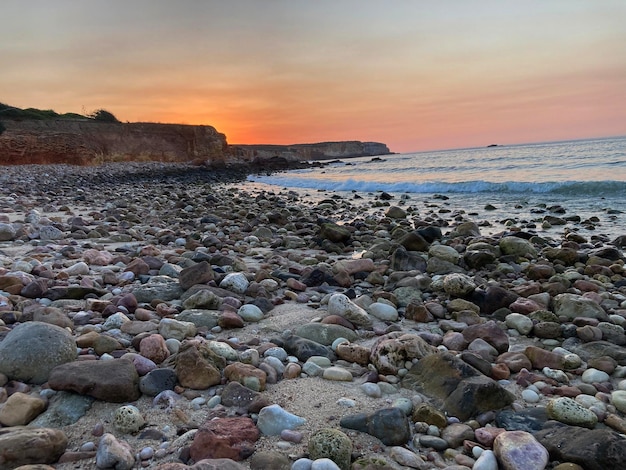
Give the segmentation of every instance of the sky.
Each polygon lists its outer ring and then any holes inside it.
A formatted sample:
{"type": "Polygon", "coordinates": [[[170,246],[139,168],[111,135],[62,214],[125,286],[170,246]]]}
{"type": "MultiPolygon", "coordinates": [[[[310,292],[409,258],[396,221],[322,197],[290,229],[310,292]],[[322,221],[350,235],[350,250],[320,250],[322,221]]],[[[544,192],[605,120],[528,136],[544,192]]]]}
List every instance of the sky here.
{"type": "Polygon", "coordinates": [[[105,108],[125,123],[140,121],[210,125],[226,135],[230,144],[287,144],[347,140],[385,142],[393,152],[402,152],[625,135],[626,123],[626,0],[221,0],[1,0],[0,11],[0,102],[19,107],[85,113],[105,108]]]}

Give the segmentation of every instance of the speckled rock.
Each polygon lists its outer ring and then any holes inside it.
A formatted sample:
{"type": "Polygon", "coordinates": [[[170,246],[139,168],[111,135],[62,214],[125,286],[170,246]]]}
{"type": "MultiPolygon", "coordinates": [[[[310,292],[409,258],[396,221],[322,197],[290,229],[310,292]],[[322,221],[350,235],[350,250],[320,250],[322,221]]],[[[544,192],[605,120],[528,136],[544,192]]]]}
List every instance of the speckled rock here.
{"type": "Polygon", "coordinates": [[[308,444],[308,451],[311,459],[315,459],[328,458],[337,464],[341,470],[350,470],[352,447],[352,442],[348,436],[339,430],[335,429],[321,429],[313,434],[309,439],[308,444]]]}
{"type": "Polygon", "coordinates": [[[397,374],[398,370],[405,367],[405,362],[414,359],[420,359],[437,352],[436,348],[430,345],[423,339],[416,335],[391,333],[380,338],[371,350],[370,359],[377,369],[382,374],[397,374]]]}
{"type": "Polygon", "coordinates": [[[119,407],[115,412],[113,418],[113,425],[118,431],[124,434],[133,434],[137,432],[145,425],[145,421],[137,407],[130,405],[119,407]]]}
{"type": "Polygon", "coordinates": [[[590,410],[584,407],[572,399],[565,397],[559,397],[549,401],[546,407],[547,413],[550,418],[566,424],[575,425],[589,428],[593,428],[598,421],[597,415],[590,410]]]}
{"type": "Polygon", "coordinates": [[[565,293],[557,295],[554,299],[554,313],[570,320],[579,317],[595,318],[604,321],[608,321],[608,315],[602,307],[597,303],[591,299],[575,294],[565,293]]]}

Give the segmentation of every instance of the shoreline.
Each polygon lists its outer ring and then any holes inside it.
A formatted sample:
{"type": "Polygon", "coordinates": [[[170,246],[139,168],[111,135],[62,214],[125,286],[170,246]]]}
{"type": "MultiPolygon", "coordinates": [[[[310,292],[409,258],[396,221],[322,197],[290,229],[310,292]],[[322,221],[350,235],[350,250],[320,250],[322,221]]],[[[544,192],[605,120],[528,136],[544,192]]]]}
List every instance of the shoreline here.
{"type": "MultiPolygon", "coordinates": [[[[247,183],[247,169],[209,169],[177,164],[133,163],[88,167],[47,166],[7,167],[0,177],[0,351],[14,363],[0,365],[0,433],[20,432],[14,422],[62,430],[68,441],[56,470],[95,465],[97,449],[105,447],[124,465],[175,470],[216,446],[195,440],[212,421],[250,417],[259,425],[260,409],[237,399],[227,402],[225,389],[237,381],[261,389],[257,399],[307,420],[290,433],[262,434],[247,449],[239,468],[259,468],[263,457],[275,468],[291,468],[297,459],[309,456],[316,431],[331,427],[349,438],[353,464],[382,461],[381,468],[477,468],[494,450],[499,460],[506,457],[487,434],[524,431],[548,468],[580,458],[574,454],[546,457],[554,438],[546,431],[560,426],[572,436],[592,428],[603,432],[587,438],[585,460],[596,462],[610,457],[593,454],[595,442],[613,439],[626,450],[626,274],[623,245],[571,232],[542,237],[515,230],[487,236],[477,224],[454,212],[410,213],[407,201],[377,194],[362,202],[326,192],[313,198],[289,189],[259,190],[247,183]],[[141,379],[121,400],[77,391],[84,376],[73,376],[83,362],[119,364],[130,362],[143,379],[154,370],[175,370],[175,382],[152,396],[141,379]],[[428,380],[415,388],[420,361],[437,359],[471,372],[507,399],[492,408],[479,408],[480,394],[472,395],[461,409],[434,393],[428,380]],[[44,364],[20,363],[30,350],[27,344],[15,344],[16,355],[1,347],[19,326],[43,323],[65,329],[78,347],[79,356],[56,367],[68,367],[63,377],[51,377],[44,364]],[[216,384],[185,382],[200,373],[182,362],[183,352],[207,346],[222,357],[216,384]],[[124,404],[135,405],[144,424],[128,432],[117,426],[113,414],[124,404]],[[73,423],[58,425],[61,404],[81,397],[90,403],[73,423]],[[404,417],[391,424],[378,423],[377,411],[400,407],[404,417]],[[345,419],[362,412],[371,418],[366,427],[344,427],[345,419]],[[29,367],[46,377],[36,382],[14,371],[29,367]],[[17,393],[33,398],[28,405],[5,405],[17,393]],[[557,408],[565,397],[578,404],[573,415],[557,408]],[[527,424],[506,422],[502,410],[525,417],[527,424]],[[328,358],[312,362],[307,355],[311,350],[328,358]],[[378,204],[374,213],[362,212],[359,205],[378,204]],[[401,435],[391,444],[381,443],[388,433],[401,435]],[[349,345],[334,344],[327,335],[345,338],[349,345]],[[162,390],[173,391],[163,404],[157,398],[162,390]],[[101,439],[112,434],[114,444],[101,439]],[[531,415],[539,407],[543,417],[531,415]]],[[[43,336],[40,341],[51,351],[58,346],[43,336]]],[[[121,372],[117,388],[128,389],[121,372]]],[[[514,452],[523,444],[510,438],[514,452]]]]}

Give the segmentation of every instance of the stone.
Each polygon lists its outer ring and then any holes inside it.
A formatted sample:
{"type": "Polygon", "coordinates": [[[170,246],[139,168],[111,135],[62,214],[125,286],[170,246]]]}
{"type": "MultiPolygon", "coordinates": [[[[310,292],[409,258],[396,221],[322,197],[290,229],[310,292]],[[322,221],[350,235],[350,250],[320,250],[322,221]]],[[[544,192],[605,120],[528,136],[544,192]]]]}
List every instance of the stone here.
{"type": "Polygon", "coordinates": [[[509,346],[509,339],[507,334],[492,320],[486,322],[469,326],[462,331],[462,333],[465,339],[470,343],[479,337],[491,345],[500,353],[508,352],[509,346]]]}
{"type": "Polygon", "coordinates": [[[423,252],[428,251],[430,244],[422,235],[419,231],[415,230],[407,233],[402,236],[398,241],[406,250],[410,251],[423,252]]]}
{"type": "Polygon", "coordinates": [[[243,273],[228,273],[222,280],[219,285],[221,288],[229,290],[237,294],[244,294],[248,288],[249,284],[250,284],[245,274],[243,273]]]}
{"type": "Polygon", "coordinates": [[[353,362],[365,366],[369,363],[370,353],[371,353],[370,349],[364,346],[352,343],[343,343],[337,345],[335,352],[339,358],[349,362],[353,362]]]}
{"type": "Polygon", "coordinates": [[[334,366],[324,369],[322,376],[325,380],[340,381],[346,381],[350,382],[354,379],[350,371],[341,367],[334,366]]]}
{"type": "Polygon", "coordinates": [[[38,416],[30,425],[36,427],[53,428],[57,428],[70,425],[76,423],[79,419],[85,415],[90,408],[94,400],[92,397],[84,396],[69,392],[56,392],[49,402],[45,413],[38,416]]]}
{"type": "Polygon", "coordinates": [[[503,410],[496,413],[495,423],[497,427],[510,431],[518,430],[533,433],[543,428],[548,419],[546,408],[539,405],[538,407],[528,408],[519,411],[509,410],[503,410]]]}
{"type": "Polygon", "coordinates": [[[557,295],[554,299],[554,312],[557,316],[572,320],[578,317],[594,318],[603,321],[608,321],[609,319],[608,315],[600,305],[594,301],[588,298],[579,295],[567,293],[557,295]]]}
{"type": "Polygon", "coordinates": [[[183,290],[187,290],[197,284],[205,284],[213,280],[214,280],[214,272],[210,265],[207,261],[201,261],[183,269],[182,269],[178,275],[180,285],[183,290]]]}
{"type": "Polygon", "coordinates": [[[139,347],[139,351],[141,355],[151,360],[156,364],[160,364],[170,356],[170,352],[166,345],[164,337],[159,334],[152,334],[140,340],[139,347]]]}
{"type": "Polygon", "coordinates": [[[15,392],[9,396],[5,403],[0,409],[0,424],[7,426],[22,426],[29,423],[45,410],[46,402],[40,398],[20,392],[15,392]]]}
{"type": "Polygon", "coordinates": [[[295,429],[305,424],[306,420],[305,419],[288,412],[278,405],[274,404],[262,408],[259,413],[257,422],[257,426],[264,435],[270,436],[279,435],[286,429],[295,429]]]}
{"type": "Polygon", "coordinates": [[[103,361],[80,361],[59,365],[51,371],[48,382],[51,389],[65,391],[72,391],[82,395],[87,395],[102,401],[115,402],[128,402],[137,400],[141,394],[138,384],[139,376],[132,362],[126,359],[103,361]]]}
{"type": "Polygon", "coordinates": [[[261,394],[237,382],[229,382],[224,388],[221,393],[221,402],[223,406],[247,409],[253,401],[259,398],[261,394]]]}
{"type": "Polygon", "coordinates": [[[344,294],[337,293],[330,296],[328,303],[328,315],[338,315],[346,319],[356,326],[368,329],[372,327],[372,320],[365,310],[354,303],[344,294]]]}
{"type": "Polygon", "coordinates": [[[368,313],[382,321],[390,322],[394,322],[398,320],[398,312],[396,308],[392,306],[385,303],[379,302],[373,302],[367,309],[368,313]]]}
{"type": "Polygon", "coordinates": [[[367,433],[381,440],[383,444],[390,446],[405,445],[410,438],[410,434],[409,421],[403,410],[395,408],[384,408],[376,411],[370,414],[361,413],[353,415],[344,416],[340,421],[340,426],[345,428],[367,433]]]}
{"type": "Polygon", "coordinates": [[[446,293],[454,297],[464,297],[472,293],[477,288],[471,277],[461,273],[453,273],[445,276],[443,280],[443,287],[446,293]]]}
{"type": "Polygon", "coordinates": [[[500,409],[511,404],[515,397],[493,380],[487,377],[461,359],[445,352],[439,352],[424,357],[413,366],[402,380],[402,386],[430,396],[438,400],[443,410],[450,416],[454,416],[463,420],[487,411],[500,409]],[[437,370],[437,375],[431,372],[437,370]]]}
{"type": "Polygon", "coordinates": [[[190,447],[190,457],[197,462],[203,459],[212,459],[227,458],[236,461],[242,461],[254,454],[254,446],[259,437],[259,429],[249,417],[227,417],[207,420],[198,430],[190,447]]]}
{"type": "MultiPolygon", "coordinates": [[[[207,288],[203,288],[192,293],[183,301],[183,308],[190,310],[204,309],[205,310],[219,310],[222,304],[222,298],[221,298],[211,290],[207,288]]],[[[186,294],[192,291],[194,289],[190,289],[186,294]]]]}
{"type": "Polygon", "coordinates": [[[283,470],[291,470],[291,462],[288,457],[277,451],[256,451],[249,460],[250,464],[250,470],[264,470],[268,469],[283,470]]]}
{"type": "Polygon", "coordinates": [[[136,298],[138,303],[149,303],[156,299],[163,301],[168,301],[180,298],[183,292],[178,282],[172,279],[171,282],[163,283],[150,283],[139,285],[133,288],[132,292],[136,298]]]}
{"type": "Polygon", "coordinates": [[[331,348],[323,345],[311,340],[294,335],[291,335],[285,339],[283,346],[288,353],[297,357],[300,361],[305,362],[311,357],[318,356],[326,357],[329,359],[334,359],[334,354],[331,348]]]}
{"type": "Polygon", "coordinates": [[[441,430],[441,436],[447,443],[449,447],[454,448],[462,446],[464,441],[467,440],[473,441],[475,438],[474,430],[468,425],[464,423],[451,423],[441,430]]]}
{"type": "Polygon", "coordinates": [[[537,251],[531,242],[522,238],[511,236],[505,236],[499,240],[499,247],[503,255],[510,255],[519,258],[521,257],[526,258],[537,258],[537,251]]]}
{"type": "Polygon", "coordinates": [[[580,404],[572,399],[567,397],[558,397],[550,400],[546,407],[547,413],[550,418],[566,424],[592,428],[598,423],[598,417],[594,412],[584,407],[580,404]]]}
{"type": "Polygon", "coordinates": [[[389,374],[396,375],[398,370],[405,367],[405,363],[414,359],[421,359],[427,356],[439,352],[436,348],[430,345],[423,339],[417,335],[409,334],[400,334],[392,333],[381,337],[372,349],[370,356],[370,360],[376,367],[379,373],[387,375],[389,374]]]}
{"type": "Polygon", "coordinates": [[[144,394],[150,396],[156,396],[163,391],[168,390],[173,390],[178,380],[175,371],[169,368],[155,368],[142,377],[140,378],[139,385],[140,391],[144,394]]]}
{"type": "Polygon", "coordinates": [[[476,460],[471,470],[499,470],[497,458],[492,450],[486,449],[488,450],[483,450],[479,457],[476,460]]]}
{"type": "Polygon", "coordinates": [[[133,434],[139,431],[145,424],[145,420],[137,408],[131,405],[127,405],[119,408],[114,412],[113,419],[113,425],[118,431],[124,434],[133,434]]]}
{"type": "Polygon", "coordinates": [[[35,464],[49,464],[57,462],[60,457],[65,451],[68,443],[68,439],[64,432],[58,429],[15,426],[16,427],[0,428],[0,470],[10,470],[24,465],[35,464]]]}
{"type": "Polygon", "coordinates": [[[0,372],[8,377],[8,378],[29,383],[40,384],[47,381],[51,372],[56,366],[76,360],[77,351],[75,342],[69,333],[62,328],[44,322],[27,322],[19,324],[12,329],[0,343],[0,372]],[[38,338],[34,342],[33,338],[38,338]]]}
{"type": "Polygon", "coordinates": [[[523,315],[520,313],[512,313],[506,316],[505,321],[507,327],[517,330],[520,334],[524,335],[528,335],[532,331],[533,327],[533,323],[531,319],[525,315],[523,315]]]}
{"type": "Polygon", "coordinates": [[[358,338],[356,334],[353,330],[337,324],[311,323],[307,323],[297,327],[294,331],[295,335],[311,340],[326,346],[330,346],[337,338],[344,338],[350,341],[354,341],[358,338]]]}
{"type": "Polygon", "coordinates": [[[319,235],[322,239],[328,240],[334,243],[346,243],[350,240],[351,236],[351,232],[347,227],[341,226],[331,222],[321,223],[319,235]]]}
{"type": "Polygon", "coordinates": [[[390,268],[395,271],[411,271],[415,270],[423,272],[427,271],[427,262],[421,254],[415,251],[409,251],[404,246],[400,246],[393,251],[391,258],[390,268]]]}
{"type": "Polygon", "coordinates": [[[412,422],[424,422],[430,425],[434,425],[441,429],[447,426],[447,419],[444,413],[435,407],[427,403],[423,403],[414,408],[412,415],[412,422]]]}
{"type": "Polygon", "coordinates": [[[158,330],[160,335],[165,339],[170,339],[172,338],[181,341],[186,338],[195,336],[197,331],[196,327],[193,323],[181,321],[169,318],[164,318],[159,322],[159,326],[158,330]]]}
{"type": "Polygon", "coordinates": [[[61,240],[64,236],[64,232],[56,227],[52,225],[43,225],[39,227],[39,237],[41,240],[48,241],[61,240]]]}
{"type": "Polygon", "coordinates": [[[118,441],[114,435],[109,433],[106,433],[101,437],[96,455],[96,466],[99,468],[113,468],[117,470],[131,470],[135,464],[135,458],[131,448],[127,443],[118,441]]]}
{"type": "Polygon", "coordinates": [[[9,241],[13,240],[16,236],[17,233],[13,225],[9,223],[0,223],[0,241],[9,241]]]}
{"type": "Polygon", "coordinates": [[[226,363],[225,359],[213,352],[204,341],[192,340],[182,342],[179,352],[168,360],[174,362],[174,366],[180,385],[197,390],[203,390],[221,383],[221,371],[225,367],[226,363]]]}
{"type": "Polygon", "coordinates": [[[423,469],[427,468],[426,463],[419,455],[403,447],[399,446],[394,446],[389,449],[389,455],[394,461],[403,466],[406,467],[418,469],[423,469]]]}
{"type": "Polygon", "coordinates": [[[312,460],[327,458],[331,460],[342,470],[350,470],[352,449],[352,442],[346,434],[337,429],[326,428],[316,432],[308,439],[308,450],[309,456],[312,460]]]}
{"type": "Polygon", "coordinates": [[[545,469],[549,461],[549,454],[545,447],[538,442],[532,434],[522,431],[507,431],[500,434],[495,438],[493,450],[503,470],[541,470],[545,469]]]}
{"type": "Polygon", "coordinates": [[[237,312],[242,319],[247,322],[258,322],[262,320],[264,316],[263,312],[260,308],[255,305],[251,304],[245,304],[240,307],[237,312]]]}
{"type": "Polygon", "coordinates": [[[228,365],[224,368],[224,377],[230,382],[238,382],[247,387],[257,392],[265,390],[267,375],[264,371],[249,364],[245,364],[240,362],[236,362],[228,365]]]}
{"type": "Polygon", "coordinates": [[[626,413],[626,390],[618,390],[611,393],[611,402],[615,407],[615,408],[623,413],[626,413]]]}
{"type": "Polygon", "coordinates": [[[211,329],[218,325],[219,312],[214,310],[200,309],[186,309],[178,314],[175,319],[179,321],[193,323],[198,328],[204,327],[210,330],[211,329]]]}
{"type": "Polygon", "coordinates": [[[561,425],[547,428],[536,433],[535,437],[548,451],[553,459],[564,462],[570,462],[578,464],[586,470],[601,470],[622,468],[626,458],[626,438],[615,432],[607,429],[595,429],[591,430],[576,426],[561,425]]]}

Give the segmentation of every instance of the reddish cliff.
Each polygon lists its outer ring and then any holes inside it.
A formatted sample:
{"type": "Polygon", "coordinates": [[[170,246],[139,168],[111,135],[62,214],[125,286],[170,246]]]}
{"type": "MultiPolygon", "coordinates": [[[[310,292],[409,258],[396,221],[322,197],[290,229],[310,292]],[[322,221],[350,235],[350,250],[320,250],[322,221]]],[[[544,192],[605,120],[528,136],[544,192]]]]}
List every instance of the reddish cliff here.
{"type": "Polygon", "coordinates": [[[85,165],[114,161],[159,161],[174,162],[199,161],[214,164],[224,164],[227,158],[228,146],[225,135],[218,132],[214,127],[171,124],[141,123],[114,123],[83,120],[52,119],[50,120],[2,120],[5,130],[0,136],[0,164],[38,164],[65,163],[85,165]]]}

